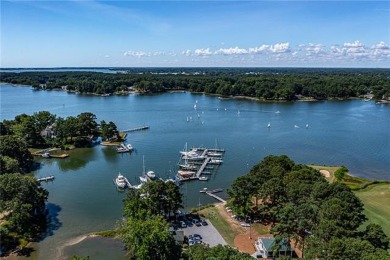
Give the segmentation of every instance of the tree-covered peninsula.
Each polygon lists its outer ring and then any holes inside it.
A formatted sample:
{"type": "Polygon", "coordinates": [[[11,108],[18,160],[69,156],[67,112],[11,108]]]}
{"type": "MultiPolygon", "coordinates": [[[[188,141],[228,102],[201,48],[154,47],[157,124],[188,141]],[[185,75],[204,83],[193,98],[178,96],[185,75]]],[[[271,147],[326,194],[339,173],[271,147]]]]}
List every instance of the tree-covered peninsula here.
{"type": "Polygon", "coordinates": [[[277,241],[285,240],[301,251],[304,258],[311,259],[390,259],[389,251],[389,239],[384,232],[381,226],[372,223],[362,229],[362,225],[366,220],[362,201],[345,184],[338,182],[329,183],[318,171],[308,166],[297,164],[286,156],[268,156],[261,162],[253,167],[248,174],[237,178],[228,191],[230,198],[229,202],[235,214],[249,218],[271,226],[271,232],[275,237],[277,241]]]}
{"type": "Polygon", "coordinates": [[[76,116],[59,117],[47,111],[40,111],[32,115],[22,114],[15,117],[14,120],[3,120],[0,124],[0,128],[2,141],[1,148],[1,158],[10,154],[17,159],[19,164],[22,163],[25,168],[29,165],[24,165],[24,162],[32,159],[27,155],[25,156],[21,153],[13,147],[41,148],[50,147],[58,147],[64,149],[71,146],[78,147],[83,147],[90,146],[93,140],[100,136],[104,140],[120,141],[121,139],[115,123],[111,121],[107,123],[103,119],[99,124],[97,121],[97,116],[89,112],[84,112],[76,116]],[[16,143],[22,143],[17,145],[16,143]]]}
{"type": "Polygon", "coordinates": [[[390,71],[386,69],[319,69],[287,68],[269,69],[261,68],[133,68],[131,69],[122,69],[117,73],[80,72],[25,72],[17,73],[5,72],[1,74],[1,81],[13,84],[31,85],[35,89],[43,89],[47,90],[60,89],[72,92],[105,95],[116,93],[121,94],[134,90],[140,93],[158,93],[175,90],[181,90],[226,96],[242,96],[256,98],[264,100],[295,100],[305,98],[310,98],[314,100],[319,100],[335,98],[339,99],[371,97],[377,100],[387,100],[390,96],[390,71]]]}

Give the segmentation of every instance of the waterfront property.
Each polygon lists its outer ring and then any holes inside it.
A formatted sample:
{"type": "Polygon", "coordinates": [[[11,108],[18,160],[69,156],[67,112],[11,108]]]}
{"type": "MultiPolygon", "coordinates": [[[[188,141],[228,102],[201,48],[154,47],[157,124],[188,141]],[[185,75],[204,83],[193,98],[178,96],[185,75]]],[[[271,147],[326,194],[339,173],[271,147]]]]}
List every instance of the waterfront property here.
{"type": "Polygon", "coordinates": [[[280,241],[279,246],[276,245],[276,240],[272,237],[259,237],[255,243],[256,251],[254,255],[257,258],[271,258],[283,255],[291,255],[293,252],[293,250],[286,239],[284,239],[280,241]],[[274,249],[278,247],[278,249],[274,249]],[[275,253],[276,250],[276,255],[275,253]]]}

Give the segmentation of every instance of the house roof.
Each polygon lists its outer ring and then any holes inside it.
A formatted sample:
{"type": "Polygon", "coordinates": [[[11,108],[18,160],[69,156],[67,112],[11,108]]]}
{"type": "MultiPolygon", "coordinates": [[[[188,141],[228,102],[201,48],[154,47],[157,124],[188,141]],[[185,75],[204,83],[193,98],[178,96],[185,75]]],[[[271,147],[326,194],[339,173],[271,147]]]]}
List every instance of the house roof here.
{"type": "MultiPolygon", "coordinates": [[[[264,246],[268,252],[274,251],[273,250],[273,248],[272,248],[275,242],[275,238],[260,238],[260,240],[262,240],[264,246]]],[[[291,250],[291,249],[289,245],[287,240],[285,239],[284,239],[280,241],[280,247],[279,251],[286,251],[291,250]]]]}

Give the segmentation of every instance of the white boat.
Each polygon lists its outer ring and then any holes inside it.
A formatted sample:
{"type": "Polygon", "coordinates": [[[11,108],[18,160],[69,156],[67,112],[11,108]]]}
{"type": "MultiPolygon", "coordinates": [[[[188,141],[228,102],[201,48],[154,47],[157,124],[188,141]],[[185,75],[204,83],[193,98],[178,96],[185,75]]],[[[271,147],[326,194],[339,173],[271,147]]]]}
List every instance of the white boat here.
{"type": "Polygon", "coordinates": [[[148,171],[146,175],[149,180],[153,180],[157,177],[156,176],[154,172],[155,171],[148,171]]]}
{"type": "Polygon", "coordinates": [[[223,162],[223,160],[221,159],[211,159],[209,163],[212,164],[222,164],[223,162]]]}
{"type": "Polygon", "coordinates": [[[211,157],[221,157],[223,154],[222,153],[214,152],[207,152],[207,155],[211,157]]]}
{"type": "Polygon", "coordinates": [[[280,113],[280,112],[279,110],[274,113],[278,114],[280,113]]]}
{"type": "Polygon", "coordinates": [[[198,180],[203,181],[208,181],[208,177],[205,177],[203,176],[198,178],[200,179],[198,180]]]}
{"type": "Polygon", "coordinates": [[[190,165],[192,164],[184,163],[186,164],[180,164],[178,165],[181,169],[186,170],[195,170],[198,168],[194,165],[190,165]]]}
{"type": "Polygon", "coordinates": [[[299,126],[298,125],[294,125],[294,128],[299,128],[299,126]]]}
{"type": "Polygon", "coordinates": [[[129,149],[131,151],[134,149],[131,144],[127,144],[126,146],[128,150],[129,149]]]}
{"type": "Polygon", "coordinates": [[[306,124],[306,128],[309,128],[309,126],[310,125],[306,124]]]}
{"type": "Polygon", "coordinates": [[[50,158],[50,154],[46,152],[47,153],[43,153],[42,156],[42,157],[46,158],[50,158]]]}
{"type": "Polygon", "coordinates": [[[270,128],[271,126],[270,122],[269,124],[268,122],[267,128],[270,128]]]}
{"type": "Polygon", "coordinates": [[[180,176],[185,177],[189,177],[195,174],[197,172],[193,171],[183,171],[179,170],[178,173],[180,176]]]}
{"type": "Polygon", "coordinates": [[[198,191],[201,193],[205,193],[209,190],[207,188],[203,188],[203,190],[198,191]]]}
{"type": "Polygon", "coordinates": [[[120,172],[115,180],[115,183],[117,187],[121,188],[125,188],[127,184],[126,183],[124,176],[123,176],[120,172]]]}

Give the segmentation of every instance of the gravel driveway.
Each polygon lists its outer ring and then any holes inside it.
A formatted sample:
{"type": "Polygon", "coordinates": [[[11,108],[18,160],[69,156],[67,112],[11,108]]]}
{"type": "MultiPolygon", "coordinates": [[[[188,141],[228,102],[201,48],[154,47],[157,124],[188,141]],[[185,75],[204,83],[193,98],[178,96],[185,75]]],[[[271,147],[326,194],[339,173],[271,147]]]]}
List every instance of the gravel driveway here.
{"type": "Polygon", "coordinates": [[[207,226],[201,226],[199,227],[195,225],[181,229],[184,231],[184,235],[188,237],[191,234],[198,234],[202,236],[202,241],[205,243],[210,245],[210,247],[213,247],[219,244],[226,245],[228,244],[226,242],[214,226],[207,220],[206,220],[208,224],[207,226]]]}

